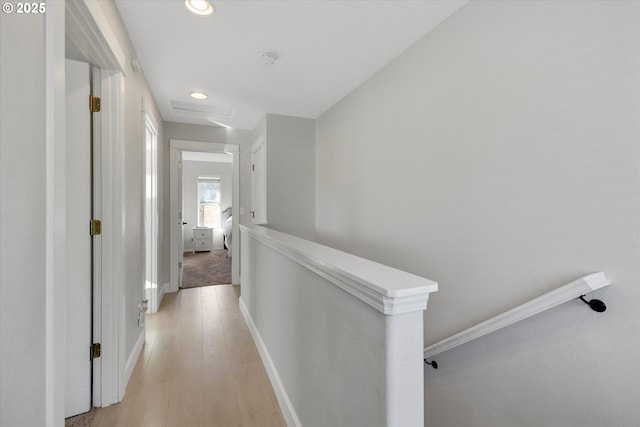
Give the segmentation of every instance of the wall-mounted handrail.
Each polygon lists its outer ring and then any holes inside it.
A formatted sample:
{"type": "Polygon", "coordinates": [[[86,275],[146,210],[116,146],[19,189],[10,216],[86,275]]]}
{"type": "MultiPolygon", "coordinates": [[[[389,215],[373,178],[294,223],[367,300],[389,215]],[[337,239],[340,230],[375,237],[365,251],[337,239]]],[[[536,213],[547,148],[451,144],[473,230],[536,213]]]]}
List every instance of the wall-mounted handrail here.
{"type": "Polygon", "coordinates": [[[431,345],[424,349],[425,362],[437,369],[437,364],[433,365],[425,359],[432,359],[436,355],[465,343],[474,340],[490,333],[537,314],[571,300],[580,298],[596,311],[603,311],[607,307],[599,300],[586,301],[580,297],[590,292],[612,284],[603,272],[597,272],[583,277],[514,308],[445,339],[431,345]]]}

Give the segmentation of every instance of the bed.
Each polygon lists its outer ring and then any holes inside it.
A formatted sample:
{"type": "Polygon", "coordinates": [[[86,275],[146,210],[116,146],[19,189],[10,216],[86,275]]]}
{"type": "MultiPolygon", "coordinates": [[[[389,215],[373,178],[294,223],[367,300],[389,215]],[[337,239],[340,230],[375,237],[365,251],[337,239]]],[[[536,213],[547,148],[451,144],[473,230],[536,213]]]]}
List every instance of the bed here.
{"type": "Polygon", "coordinates": [[[231,248],[232,246],[232,209],[233,208],[229,207],[221,212],[222,216],[224,241],[224,246],[227,250],[228,257],[232,256],[231,248]]]}

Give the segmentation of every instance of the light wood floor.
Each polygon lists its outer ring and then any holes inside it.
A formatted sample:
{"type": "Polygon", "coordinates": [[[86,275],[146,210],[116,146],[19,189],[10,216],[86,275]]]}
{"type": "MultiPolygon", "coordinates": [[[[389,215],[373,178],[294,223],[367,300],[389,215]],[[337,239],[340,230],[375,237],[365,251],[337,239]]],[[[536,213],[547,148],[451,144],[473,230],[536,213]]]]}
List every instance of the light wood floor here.
{"type": "Polygon", "coordinates": [[[270,382],[238,306],[239,287],[220,285],[182,290],[177,293],[165,295],[159,313],[147,316],[146,343],[127,388],[124,400],[118,404],[98,409],[91,427],[138,426],[214,426],[227,427],[286,426],[270,382]]]}

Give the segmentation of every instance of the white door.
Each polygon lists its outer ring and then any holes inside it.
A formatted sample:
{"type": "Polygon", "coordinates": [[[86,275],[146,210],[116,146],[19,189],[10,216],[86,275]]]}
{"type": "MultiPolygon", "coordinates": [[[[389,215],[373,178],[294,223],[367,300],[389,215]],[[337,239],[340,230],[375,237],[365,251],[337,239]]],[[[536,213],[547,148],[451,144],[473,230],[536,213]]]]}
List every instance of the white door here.
{"type": "Polygon", "coordinates": [[[66,138],[67,142],[66,187],[66,261],[67,265],[66,336],[65,417],[87,412],[91,405],[91,362],[90,357],[91,335],[91,263],[92,245],[90,233],[91,207],[91,131],[89,106],[90,84],[90,71],[89,64],[75,61],[66,60],[66,138]]]}
{"type": "Polygon", "coordinates": [[[179,287],[182,288],[183,277],[184,245],[184,227],[188,223],[184,221],[183,212],[183,172],[182,151],[178,151],[178,183],[177,190],[178,204],[179,212],[178,210],[179,225],[178,223],[179,231],[179,251],[178,255],[179,275],[179,287]]]}
{"type": "Polygon", "coordinates": [[[266,195],[267,191],[266,172],[266,146],[264,138],[260,138],[252,147],[252,209],[251,211],[254,224],[267,224],[267,217],[266,213],[267,203],[266,195]]]}
{"type": "Polygon", "coordinates": [[[182,207],[182,151],[171,147],[170,152],[170,221],[171,224],[170,235],[171,248],[170,249],[170,282],[171,286],[170,291],[175,293],[182,286],[184,241],[183,230],[184,229],[182,207]]]}

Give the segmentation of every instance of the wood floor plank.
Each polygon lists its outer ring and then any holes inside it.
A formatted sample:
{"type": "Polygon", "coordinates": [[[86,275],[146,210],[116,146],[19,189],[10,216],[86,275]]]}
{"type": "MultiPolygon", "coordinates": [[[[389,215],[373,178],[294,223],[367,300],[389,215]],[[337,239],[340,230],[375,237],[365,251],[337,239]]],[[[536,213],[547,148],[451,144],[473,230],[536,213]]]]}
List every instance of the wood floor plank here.
{"type": "Polygon", "coordinates": [[[146,344],[136,365],[122,402],[106,408],[98,408],[91,427],[146,426],[163,427],[186,426],[229,427],[287,427],[274,392],[251,336],[238,307],[239,286],[220,285],[181,290],[177,293],[165,295],[159,311],[147,316],[146,344]]]}

